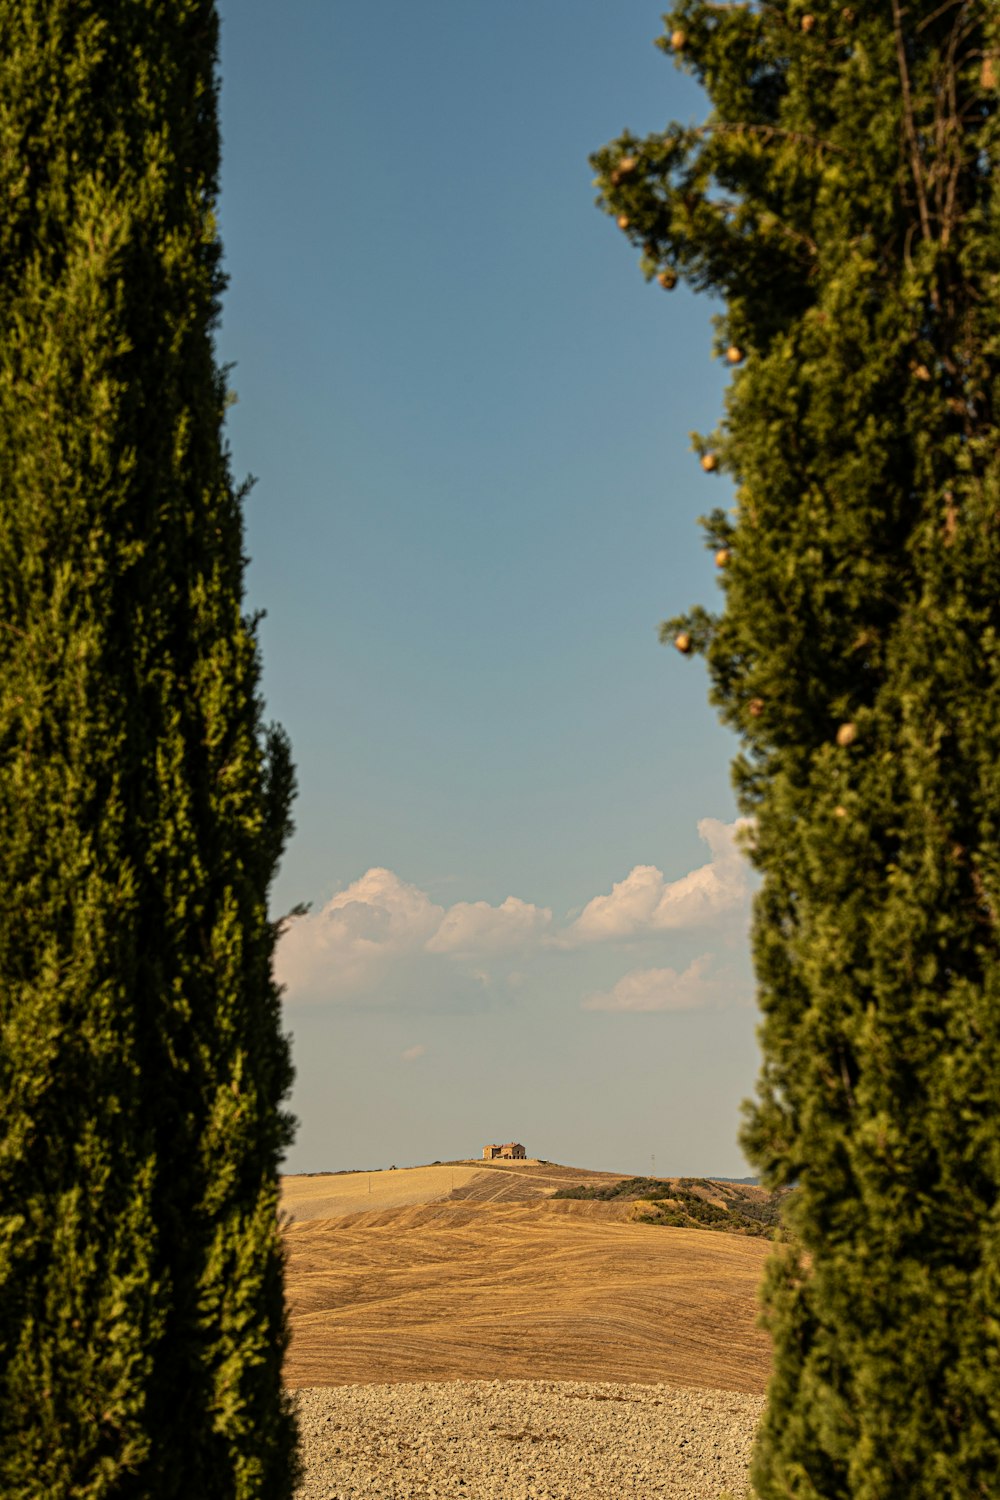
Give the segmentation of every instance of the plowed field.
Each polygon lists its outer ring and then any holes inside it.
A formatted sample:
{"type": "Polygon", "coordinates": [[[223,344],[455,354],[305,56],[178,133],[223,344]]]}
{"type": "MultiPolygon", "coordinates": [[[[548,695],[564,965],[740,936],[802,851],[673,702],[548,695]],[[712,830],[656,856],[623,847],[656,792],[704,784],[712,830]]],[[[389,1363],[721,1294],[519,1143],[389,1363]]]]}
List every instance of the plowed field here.
{"type": "Polygon", "coordinates": [[[770,1358],[766,1338],[756,1326],[756,1290],[770,1245],[764,1241],[704,1231],[643,1226],[630,1221],[628,1203],[550,1200],[552,1191],[571,1182],[612,1183],[616,1176],[528,1162],[514,1165],[462,1163],[392,1172],[367,1174],[284,1179],[284,1206],[294,1217],[287,1230],[293,1338],[286,1369],[290,1385],[307,1386],[413,1381],[542,1379],[656,1383],[762,1393],[770,1358]]]}

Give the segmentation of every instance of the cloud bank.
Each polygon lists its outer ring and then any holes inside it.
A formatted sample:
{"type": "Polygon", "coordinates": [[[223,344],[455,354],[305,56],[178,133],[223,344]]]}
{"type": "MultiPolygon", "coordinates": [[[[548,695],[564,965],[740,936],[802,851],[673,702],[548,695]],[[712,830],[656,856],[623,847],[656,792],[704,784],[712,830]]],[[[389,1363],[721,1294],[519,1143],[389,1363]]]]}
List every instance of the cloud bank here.
{"type": "MultiPolygon", "coordinates": [[[[494,907],[485,901],[459,901],[446,908],[387,868],[373,867],[315,912],[291,920],[277,943],[275,974],[290,1003],[369,1000],[405,993],[416,996],[464,984],[466,994],[481,993],[493,984],[492,967],[517,962],[506,977],[508,990],[522,985],[533,956],[556,950],[581,950],[596,944],[621,944],[707,927],[744,913],[749,894],[749,870],[737,843],[746,819],[730,824],[706,817],[697,827],[710,852],[709,861],[677,879],[668,881],[656,865],[637,865],[606,894],[595,895],[574,920],[554,928],[552,911],[512,895],[494,907]]],[[[688,1009],[706,1002],[706,955],[679,972],[669,967],[627,972],[608,992],[593,994],[583,1002],[586,1009],[627,1011],[688,1009]]]]}

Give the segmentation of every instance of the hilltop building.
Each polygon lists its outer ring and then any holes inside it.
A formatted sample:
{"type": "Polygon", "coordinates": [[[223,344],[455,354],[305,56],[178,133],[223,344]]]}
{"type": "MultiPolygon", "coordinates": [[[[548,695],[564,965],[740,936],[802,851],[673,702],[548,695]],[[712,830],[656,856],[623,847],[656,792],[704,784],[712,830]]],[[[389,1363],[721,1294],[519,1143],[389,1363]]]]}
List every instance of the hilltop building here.
{"type": "Polygon", "coordinates": [[[509,1143],[501,1145],[490,1144],[483,1147],[483,1159],[489,1160],[498,1159],[507,1159],[522,1160],[526,1159],[526,1152],[523,1145],[519,1143],[509,1143]]]}

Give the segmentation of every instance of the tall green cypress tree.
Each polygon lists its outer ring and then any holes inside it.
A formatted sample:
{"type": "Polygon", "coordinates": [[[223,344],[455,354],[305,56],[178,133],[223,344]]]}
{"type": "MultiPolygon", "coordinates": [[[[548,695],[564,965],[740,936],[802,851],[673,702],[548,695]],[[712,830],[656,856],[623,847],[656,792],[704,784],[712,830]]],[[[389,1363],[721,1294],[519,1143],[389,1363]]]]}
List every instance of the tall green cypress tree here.
{"type": "Polygon", "coordinates": [[[724,298],[717,349],[735,365],[722,425],[694,443],[705,468],[733,476],[736,506],[706,519],[726,604],[717,615],[698,608],[663,627],[681,650],[705,652],[715,704],[743,741],[734,776],[742,808],[755,818],[753,858],[763,877],[754,919],[764,1066],[744,1145],[771,1184],[797,1183],[789,1243],[772,1264],[764,1295],[776,1362],[755,1461],[755,1486],[764,1500],[968,1500],[997,1494],[1000,1459],[1000,303],[1000,6],[981,0],[770,0],[730,5],[684,0],[667,18],[663,47],[704,84],[713,107],[705,123],[640,140],[627,134],[594,157],[603,203],[642,251],[644,271],[668,289],[681,277],[724,298]]]}
{"type": "Polygon", "coordinates": [[[0,992],[0,1494],[7,1500],[287,1497],[295,1482],[294,1420],[280,1381],[286,1336],[276,1170],[292,1124],[280,1107],[291,1080],[272,969],[267,893],[288,830],[293,773],[284,736],[262,725],[253,621],[244,618],[241,494],[233,489],[222,434],[225,387],[212,347],[223,281],[214,218],[219,156],[216,86],[217,20],[212,0],[0,0],[0,992]]]}

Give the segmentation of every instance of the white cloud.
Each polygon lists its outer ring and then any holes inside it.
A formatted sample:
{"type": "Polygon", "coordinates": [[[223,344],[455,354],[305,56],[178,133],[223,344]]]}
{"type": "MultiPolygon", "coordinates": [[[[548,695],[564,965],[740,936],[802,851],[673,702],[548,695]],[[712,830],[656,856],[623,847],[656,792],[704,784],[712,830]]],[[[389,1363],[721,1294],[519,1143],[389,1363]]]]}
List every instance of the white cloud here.
{"type": "Polygon", "coordinates": [[[409,1062],[413,1061],[424,1055],[427,1049],[423,1044],[418,1044],[404,1050],[401,1054],[402,1060],[409,1062]]]}
{"type": "MultiPolygon", "coordinates": [[[[458,902],[447,909],[434,903],[428,894],[385,868],[373,868],[325,904],[319,912],[292,919],[279,941],[274,969],[278,982],[286,987],[289,1000],[334,999],[372,992],[405,966],[411,978],[422,961],[425,969],[441,958],[465,960],[531,947],[551,922],[552,912],[510,896],[495,908],[486,902],[458,902]]],[[[469,975],[481,989],[490,986],[492,976],[479,966],[469,975]]]]}
{"type": "Polygon", "coordinates": [[[278,982],[287,986],[292,998],[322,990],[324,998],[372,987],[383,976],[389,962],[400,955],[420,950],[439,926],[445,910],[434,904],[425,892],[405,882],[387,868],[373,868],[334,897],[319,912],[294,919],[281,938],[277,949],[275,970],[278,982]]]}
{"type": "Polygon", "coordinates": [[[667,881],[655,865],[636,865],[625,879],[614,884],[610,894],[593,897],[573,924],[555,940],[561,946],[638,937],[665,931],[704,925],[743,906],[749,896],[749,867],[737,843],[738,832],[749,823],[745,818],[728,825],[714,818],[703,818],[698,824],[698,833],[708,845],[712,856],[709,862],[675,881],[667,881]]]}
{"type": "Polygon", "coordinates": [[[496,908],[483,901],[455,903],[445,914],[437,930],[426,942],[428,952],[463,954],[494,952],[530,946],[538,935],[551,923],[552,911],[509,896],[496,908]]]}
{"type": "MultiPolygon", "coordinates": [[[[531,961],[544,950],[580,948],[594,943],[645,939],[683,928],[696,928],[745,911],[749,892],[749,867],[737,846],[737,834],[747,820],[729,824],[707,817],[697,827],[712,856],[706,864],[671,882],[654,865],[638,865],[608,893],[594,897],[573,921],[553,932],[552,911],[510,895],[496,907],[485,901],[460,901],[447,906],[435,903],[428,893],[385,868],[373,867],[315,912],[290,921],[276,948],[275,975],[291,1003],[406,997],[416,1005],[464,1004],[493,985],[495,960],[507,953],[520,965],[506,982],[513,989],[529,982],[531,961]]],[[[625,979],[610,994],[618,997],[610,1009],[661,1008],[624,988],[625,979]]],[[[670,975],[670,970],[649,970],[650,974],[670,975]]]]}
{"type": "Polygon", "coordinates": [[[716,1000],[719,990],[718,982],[710,977],[711,956],[706,954],[694,959],[682,973],[670,968],[635,970],[622,977],[610,991],[591,995],[582,1002],[582,1009],[596,1011],[640,1012],[693,1010],[710,1005],[716,1000]]]}

